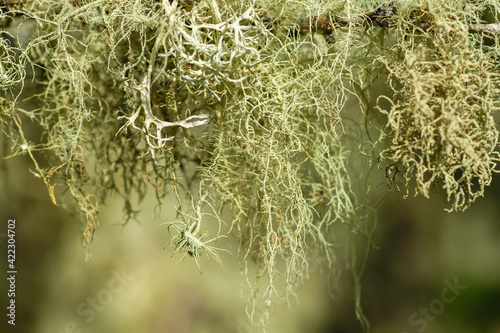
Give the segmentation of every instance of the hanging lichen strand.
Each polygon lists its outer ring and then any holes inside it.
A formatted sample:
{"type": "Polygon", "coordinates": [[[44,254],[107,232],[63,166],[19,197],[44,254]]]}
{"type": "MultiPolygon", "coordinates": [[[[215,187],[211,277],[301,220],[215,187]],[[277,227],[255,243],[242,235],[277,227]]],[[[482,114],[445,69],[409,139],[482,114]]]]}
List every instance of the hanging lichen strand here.
{"type": "MultiPolygon", "coordinates": [[[[67,204],[62,195],[69,192],[84,219],[84,244],[89,245],[98,222],[98,208],[110,195],[122,196],[127,220],[136,217],[136,200],[140,201],[152,186],[161,205],[172,192],[177,197],[177,220],[167,222],[175,252],[198,261],[201,253],[221,263],[220,252],[226,250],[218,239],[227,235],[238,239],[242,271],[253,289],[248,263],[256,263],[259,279],[268,281],[261,295],[268,306],[274,299],[293,295],[293,286],[305,276],[311,257],[335,266],[333,223],[339,221],[353,233],[366,232],[352,185],[352,170],[348,170],[349,160],[357,159],[351,147],[361,147],[374,164],[386,165],[390,181],[403,174],[407,189],[429,197],[433,188],[443,187],[453,210],[463,210],[484,193],[498,162],[498,133],[493,117],[500,105],[498,24],[485,25],[481,17],[487,14],[497,23],[500,10],[499,1],[393,1],[389,4],[372,1],[224,1],[220,0],[180,1],[125,0],[73,1],[20,1],[16,6],[6,5],[0,13],[0,24],[7,26],[14,15],[33,25],[31,42],[20,45],[6,31],[0,39],[0,77],[2,126],[11,144],[11,155],[28,154],[35,166],[34,174],[43,179],[55,204],[67,204]],[[353,138],[344,126],[351,113],[345,106],[348,95],[358,99],[370,118],[379,121],[366,124],[370,135],[359,136],[359,142],[346,143],[346,138],[353,138]],[[23,82],[28,68],[35,69],[38,94],[28,97],[34,108],[24,107],[23,82]],[[374,99],[374,105],[369,105],[375,78],[387,78],[389,94],[374,99]],[[38,139],[25,130],[34,119],[43,133],[38,139]],[[380,138],[366,142],[376,128],[380,138]]],[[[359,119],[358,128],[366,125],[359,119]]]]}
{"type": "Polygon", "coordinates": [[[469,33],[470,26],[478,22],[476,12],[470,10],[471,4],[446,6],[430,0],[425,6],[405,11],[397,22],[398,42],[379,60],[386,65],[391,83],[396,94],[390,98],[392,107],[381,111],[387,115],[387,124],[382,136],[388,147],[382,151],[381,158],[394,162],[390,167],[392,174],[402,173],[408,189],[413,181],[417,192],[428,197],[434,187],[441,187],[446,191],[451,210],[464,210],[478,197],[483,195],[485,187],[490,184],[493,172],[498,169],[497,165],[499,161],[498,142],[499,136],[494,117],[500,106],[500,81],[498,44],[491,45],[492,40],[479,35],[469,33]],[[415,21],[427,22],[416,26],[415,21]]]}

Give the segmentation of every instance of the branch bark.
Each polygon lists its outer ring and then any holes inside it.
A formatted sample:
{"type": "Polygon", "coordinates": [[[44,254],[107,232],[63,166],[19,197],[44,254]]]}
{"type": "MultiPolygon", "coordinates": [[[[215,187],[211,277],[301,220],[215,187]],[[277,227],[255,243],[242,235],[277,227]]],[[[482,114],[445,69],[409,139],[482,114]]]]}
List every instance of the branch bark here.
{"type": "MultiPolygon", "coordinates": [[[[333,16],[318,16],[302,18],[298,19],[299,29],[303,32],[321,32],[327,37],[327,41],[332,42],[334,41],[332,34],[335,26],[343,27],[348,25],[351,23],[356,23],[370,26],[374,26],[386,28],[391,26],[393,22],[393,17],[397,12],[396,7],[380,7],[372,12],[365,13],[351,21],[346,19],[333,16]]],[[[481,33],[488,32],[498,34],[500,34],[500,23],[492,23],[490,24],[468,24],[468,31],[471,33],[481,33]]],[[[431,23],[423,21],[416,24],[424,30],[429,29],[432,25],[431,23]]]]}
{"type": "Polygon", "coordinates": [[[500,23],[493,23],[491,24],[470,24],[469,27],[469,32],[474,33],[490,32],[495,33],[500,33],[500,23]]]}

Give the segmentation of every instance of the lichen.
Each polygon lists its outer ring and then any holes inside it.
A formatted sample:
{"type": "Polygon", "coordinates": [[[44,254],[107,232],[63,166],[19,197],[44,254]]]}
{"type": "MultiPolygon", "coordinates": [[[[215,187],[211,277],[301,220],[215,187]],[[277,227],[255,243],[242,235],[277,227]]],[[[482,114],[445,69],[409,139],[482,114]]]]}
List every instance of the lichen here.
{"type": "Polygon", "coordinates": [[[137,210],[148,189],[154,189],[160,205],[173,193],[177,199],[177,218],[168,223],[176,253],[190,254],[196,261],[203,252],[220,263],[219,250],[211,242],[227,235],[238,239],[242,273],[253,294],[250,310],[254,308],[258,290],[248,267],[255,264],[258,280],[266,279],[266,287],[259,297],[266,303],[293,295],[293,286],[306,277],[311,257],[336,270],[334,223],[342,225],[353,234],[369,233],[362,207],[370,204],[353,189],[353,174],[371,171],[351,171],[349,162],[360,154],[369,158],[371,164],[386,165],[389,183],[403,175],[406,194],[411,188],[428,198],[434,188],[443,187],[453,210],[463,210],[483,193],[498,165],[498,130],[493,118],[499,107],[499,42],[494,33],[470,33],[469,25],[485,23],[480,19],[486,12],[496,20],[500,12],[498,1],[326,1],[293,2],[265,0],[254,1],[82,0],[78,1],[32,0],[9,12],[35,23],[36,29],[29,44],[15,45],[0,37],[0,87],[8,96],[1,102],[2,128],[11,145],[11,157],[28,153],[55,204],[69,204],[62,193],[69,193],[84,222],[83,243],[88,247],[98,224],[98,209],[110,196],[117,195],[124,200],[125,222],[136,217],[137,210]],[[27,66],[38,69],[36,83],[39,93],[29,98],[33,108],[24,108],[22,90],[27,66]],[[367,119],[353,119],[346,107],[348,98],[358,99],[367,119]],[[25,125],[34,120],[43,134],[35,140],[27,139],[25,125]],[[371,98],[380,79],[386,78],[388,94],[371,98]],[[356,137],[346,133],[353,125],[369,134],[356,137]],[[380,138],[362,142],[373,137],[374,128],[380,138]]]}
{"type": "Polygon", "coordinates": [[[477,9],[470,3],[464,12],[459,5],[439,5],[429,2],[425,7],[406,9],[398,22],[397,41],[384,56],[379,58],[389,72],[389,79],[395,90],[395,95],[388,98],[391,104],[390,109],[381,109],[388,119],[381,138],[387,145],[380,155],[384,159],[390,161],[389,174],[403,174],[407,190],[413,183],[416,193],[429,197],[433,189],[440,186],[444,189],[451,204],[450,210],[465,210],[478,197],[483,195],[485,187],[490,185],[493,172],[498,171],[499,154],[498,149],[499,134],[494,119],[494,114],[500,110],[500,73],[495,59],[498,55],[495,47],[489,46],[482,35],[469,35],[468,24],[480,23],[477,9]],[[415,26],[415,19],[424,15],[417,11],[425,13],[425,21],[433,23],[429,27],[415,26]]]}

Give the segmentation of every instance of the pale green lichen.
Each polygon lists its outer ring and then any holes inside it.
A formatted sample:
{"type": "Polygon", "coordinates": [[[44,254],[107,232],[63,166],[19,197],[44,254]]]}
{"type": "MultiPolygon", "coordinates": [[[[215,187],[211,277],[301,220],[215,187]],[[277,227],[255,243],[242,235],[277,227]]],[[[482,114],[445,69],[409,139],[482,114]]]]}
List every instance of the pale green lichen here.
{"type": "Polygon", "coordinates": [[[2,130],[10,139],[14,156],[28,152],[55,203],[64,203],[58,189],[67,187],[85,221],[84,242],[88,246],[97,227],[99,206],[114,193],[123,197],[126,221],[137,216],[132,198],[142,199],[149,187],[153,187],[160,204],[172,191],[177,197],[178,215],[169,225],[175,252],[192,255],[197,262],[203,252],[220,262],[219,250],[210,242],[228,234],[238,238],[242,270],[249,287],[257,292],[248,264],[256,263],[258,280],[268,280],[260,296],[268,306],[274,300],[291,296],[294,285],[306,277],[311,258],[323,259],[331,269],[336,266],[333,225],[340,221],[351,233],[368,233],[357,198],[366,194],[353,192],[354,172],[349,167],[355,148],[370,159],[370,164],[385,164],[393,179],[402,173],[406,187],[429,197],[432,187],[443,187],[454,210],[463,210],[482,194],[498,164],[498,130],[492,116],[499,109],[499,36],[468,33],[468,24],[482,24],[481,15],[488,11],[497,22],[500,6],[496,1],[396,1],[380,3],[376,1],[235,1],[99,0],[77,1],[31,0],[15,11],[37,25],[30,43],[17,47],[0,38],[0,87],[10,95],[1,101],[2,130]],[[39,93],[31,98],[34,108],[22,110],[16,90],[21,90],[27,65],[41,70],[36,80],[39,93]],[[388,28],[367,27],[363,14],[384,5],[391,16],[388,28]],[[334,16],[327,38],[313,27],[299,27],[298,17],[334,16]],[[36,120],[44,134],[34,143],[25,138],[23,124],[27,119],[36,120]],[[367,119],[353,119],[345,107],[349,95],[358,98],[367,119]],[[355,137],[343,127],[348,118],[358,129],[365,125],[367,135],[356,136],[359,141],[379,135],[369,142],[345,142],[355,137]],[[374,96],[374,87],[387,77],[386,96],[374,96]],[[207,222],[216,223],[216,234],[210,234],[207,222]]]}
{"type": "Polygon", "coordinates": [[[434,187],[442,187],[446,192],[452,210],[464,210],[478,197],[483,195],[485,187],[490,184],[493,171],[498,171],[499,154],[498,149],[499,134],[494,119],[494,114],[500,110],[500,76],[495,48],[488,45],[483,36],[469,34],[467,24],[479,22],[479,11],[470,4],[463,12],[458,5],[440,5],[430,2],[425,6],[401,13],[401,18],[398,22],[398,42],[384,56],[379,58],[389,72],[389,80],[396,93],[394,97],[389,97],[391,105],[389,110],[381,109],[387,116],[387,123],[382,138],[388,146],[381,154],[382,158],[393,162],[389,167],[392,174],[402,173],[408,189],[414,183],[416,192],[428,197],[434,187]],[[412,19],[424,16],[432,25],[424,28],[415,26],[412,19]]]}

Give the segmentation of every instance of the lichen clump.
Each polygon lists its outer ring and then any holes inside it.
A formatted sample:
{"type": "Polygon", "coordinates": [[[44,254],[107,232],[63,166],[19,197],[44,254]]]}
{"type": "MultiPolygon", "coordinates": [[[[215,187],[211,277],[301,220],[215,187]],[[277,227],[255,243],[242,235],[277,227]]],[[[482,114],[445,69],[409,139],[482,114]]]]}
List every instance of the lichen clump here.
{"type": "Polygon", "coordinates": [[[340,221],[351,233],[367,233],[359,198],[352,185],[358,172],[348,169],[349,161],[361,155],[386,165],[390,180],[402,174],[407,188],[429,197],[432,188],[442,185],[454,210],[463,210],[482,194],[498,164],[498,130],[493,118],[499,107],[499,42],[494,33],[470,33],[469,24],[481,24],[483,13],[498,19],[500,5],[492,0],[476,4],[463,1],[394,1],[385,4],[372,1],[308,1],[290,4],[278,1],[225,1],[219,0],[181,1],[124,0],[52,1],[26,0],[21,6],[2,11],[1,23],[19,15],[34,26],[30,42],[20,43],[0,38],[0,88],[9,96],[1,101],[2,129],[10,141],[13,156],[28,153],[55,204],[68,204],[61,192],[67,188],[84,220],[84,244],[89,245],[98,223],[98,208],[111,194],[123,197],[126,222],[136,217],[135,198],[140,202],[149,187],[155,191],[159,204],[165,204],[171,193],[177,198],[177,219],[167,223],[176,252],[185,252],[197,261],[203,252],[220,263],[218,239],[226,235],[238,238],[242,272],[252,288],[249,263],[256,263],[258,279],[267,280],[262,296],[266,304],[293,294],[293,286],[306,276],[311,258],[323,259],[331,269],[336,266],[333,225],[340,221]],[[364,119],[353,121],[345,107],[349,96],[358,99],[369,120],[376,111],[379,120],[353,143],[346,128],[362,128],[364,119]],[[369,103],[374,82],[367,77],[386,77],[389,92],[369,103]],[[36,93],[27,99],[22,93],[27,70],[35,71],[36,93]],[[43,134],[37,137],[25,132],[27,123],[34,120],[43,134]],[[366,145],[374,130],[380,135],[366,145]]]}
{"type": "Polygon", "coordinates": [[[483,195],[485,187],[490,184],[493,172],[498,169],[499,156],[498,147],[498,132],[493,115],[499,111],[500,75],[498,68],[498,51],[482,36],[468,34],[468,24],[478,23],[477,13],[463,12],[453,6],[449,8],[429,5],[426,12],[426,21],[432,24],[425,28],[412,25],[410,20],[416,16],[416,11],[408,11],[398,27],[403,32],[412,32],[399,36],[397,46],[403,52],[398,59],[379,59],[386,64],[392,84],[397,85],[395,98],[391,98],[392,107],[388,110],[382,110],[387,116],[387,125],[383,134],[388,146],[382,153],[383,158],[394,163],[390,166],[393,172],[399,172],[404,176],[407,188],[414,182],[416,191],[429,198],[432,187],[440,186],[444,189],[451,204],[450,210],[464,210],[478,197],[483,195]],[[397,64],[388,64],[393,61],[397,64]]]}

